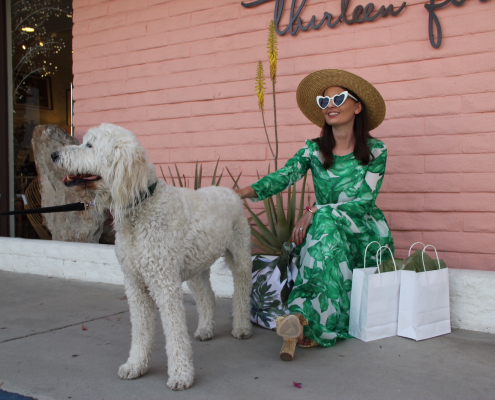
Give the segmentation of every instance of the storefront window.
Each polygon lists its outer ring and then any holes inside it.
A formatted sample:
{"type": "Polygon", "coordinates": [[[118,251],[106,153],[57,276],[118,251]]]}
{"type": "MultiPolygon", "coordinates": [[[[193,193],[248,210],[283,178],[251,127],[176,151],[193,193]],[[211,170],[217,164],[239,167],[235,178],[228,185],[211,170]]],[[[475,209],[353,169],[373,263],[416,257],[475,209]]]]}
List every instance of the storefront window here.
{"type": "MultiPolygon", "coordinates": [[[[60,126],[70,134],[71,130],[71,103],[70,88],[73,77],[72,72],[72,0],[11,0],[11,29],[13,104],[13,155],[15,210],[40,207],[40,193],[31,140],[34,128],[38,125],[51,124],[60,126]]],[[[41,215],[15,216],[15,237],[50,239],[50,233],[41,225],[41,215]]]]}

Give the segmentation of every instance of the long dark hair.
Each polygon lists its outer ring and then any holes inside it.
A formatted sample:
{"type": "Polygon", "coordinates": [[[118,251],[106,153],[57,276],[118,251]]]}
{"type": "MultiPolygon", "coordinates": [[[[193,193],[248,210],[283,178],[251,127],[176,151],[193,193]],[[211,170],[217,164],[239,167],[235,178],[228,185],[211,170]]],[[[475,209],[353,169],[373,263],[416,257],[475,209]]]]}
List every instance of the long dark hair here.
{"type": "MultiPolygon", "coordinates": [[[[374,158],[368,146],[367,141],[369,139],[373,139],[369,132],[367,113],[365,105],[361,101],[362,107],[361,112],[355,116],[353,130],[355,141],[354,149],[353,153],[355,158],[360,161],[362,165],[366,165],[374,158]]],[[[325,125],[323,127],[319,138],[313,139],[314,142],[318,144],[322,156],[324,160],[323,167],[328,170],[333,163],[333,150],[336,144],[335,138],[334,138],[332,126],[325,121],[325,125]]],[[[353,92],[344,88],[348,92],[359,100],[359,97],[353,92]]]]}

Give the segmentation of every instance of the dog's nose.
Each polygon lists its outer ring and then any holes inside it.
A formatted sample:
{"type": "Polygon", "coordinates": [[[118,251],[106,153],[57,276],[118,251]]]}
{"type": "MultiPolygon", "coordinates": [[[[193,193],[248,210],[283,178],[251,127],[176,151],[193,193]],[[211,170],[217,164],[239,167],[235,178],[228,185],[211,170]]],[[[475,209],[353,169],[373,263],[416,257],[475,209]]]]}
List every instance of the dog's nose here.
{"type": "Polygon", "coordinates": [[[51,152],[51,157],[53,162],[55,162],[59,157],[59,153],[57,152],[53,152],[52,154],[51,152]]]}

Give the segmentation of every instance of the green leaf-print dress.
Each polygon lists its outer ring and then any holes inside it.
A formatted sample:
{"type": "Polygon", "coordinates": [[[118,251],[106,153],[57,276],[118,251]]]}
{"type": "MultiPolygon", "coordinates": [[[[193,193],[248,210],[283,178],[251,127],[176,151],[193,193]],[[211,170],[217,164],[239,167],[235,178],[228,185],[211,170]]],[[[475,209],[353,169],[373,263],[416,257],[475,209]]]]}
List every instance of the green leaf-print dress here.
{"type": "MultiPolygon", "coordinates": [[[[305,146],[279,170],[268,175],[252,185],[259,198],[255,200],[261,200],[281,192],[304,176],[309,168],[312,172],[318,210],[315,214],[304,241],[297,249],[300,256],[297,277],[288,301],[290,313],[301,313],[310,323],[304,329],[305,336],[325,347],[333,346],[338,338],[349,338],[348,329],[349,324],[350,294],[352,283],[352,269],[363,267],[364,253],[367,245],[372,241],[378,241],[382,245],[388,245],[394,251],[393,239],[385,217],[380,209],[374,204],[383,181],[386,166],[387,150],[384,143],[375,139],[368,139],[368,145],[375,159],[365,166],[358,162],[352,153],[345,156],[334,156],[334,163],[328,170],[324,169],[316,142],[307,139],[305,146]]],[[[367,263],[372,263],[376,256],[368,252],[367,263]]]]}

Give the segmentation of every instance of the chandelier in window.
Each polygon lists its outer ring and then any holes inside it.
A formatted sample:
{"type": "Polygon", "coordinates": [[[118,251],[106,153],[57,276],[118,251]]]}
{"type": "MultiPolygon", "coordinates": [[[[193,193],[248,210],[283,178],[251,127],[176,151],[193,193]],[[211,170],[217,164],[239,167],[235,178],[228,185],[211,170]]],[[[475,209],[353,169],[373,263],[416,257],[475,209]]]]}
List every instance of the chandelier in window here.
{"type": "Polygon", "coordinates": [[[31,75],[47,76],[56,73],[57,66],[47,60],[50,55],[59,53],[65,46],[64,41],[55,33],[49,33],[46,28],[45,23],[52,18],[72,18],[72,9],[60,0],[12,0],[12,49],[14,64],[13,74],[14,86],[14,97],[21,100],[26,95],[26,91],[23,87],[27,78],[31,75]]]}

